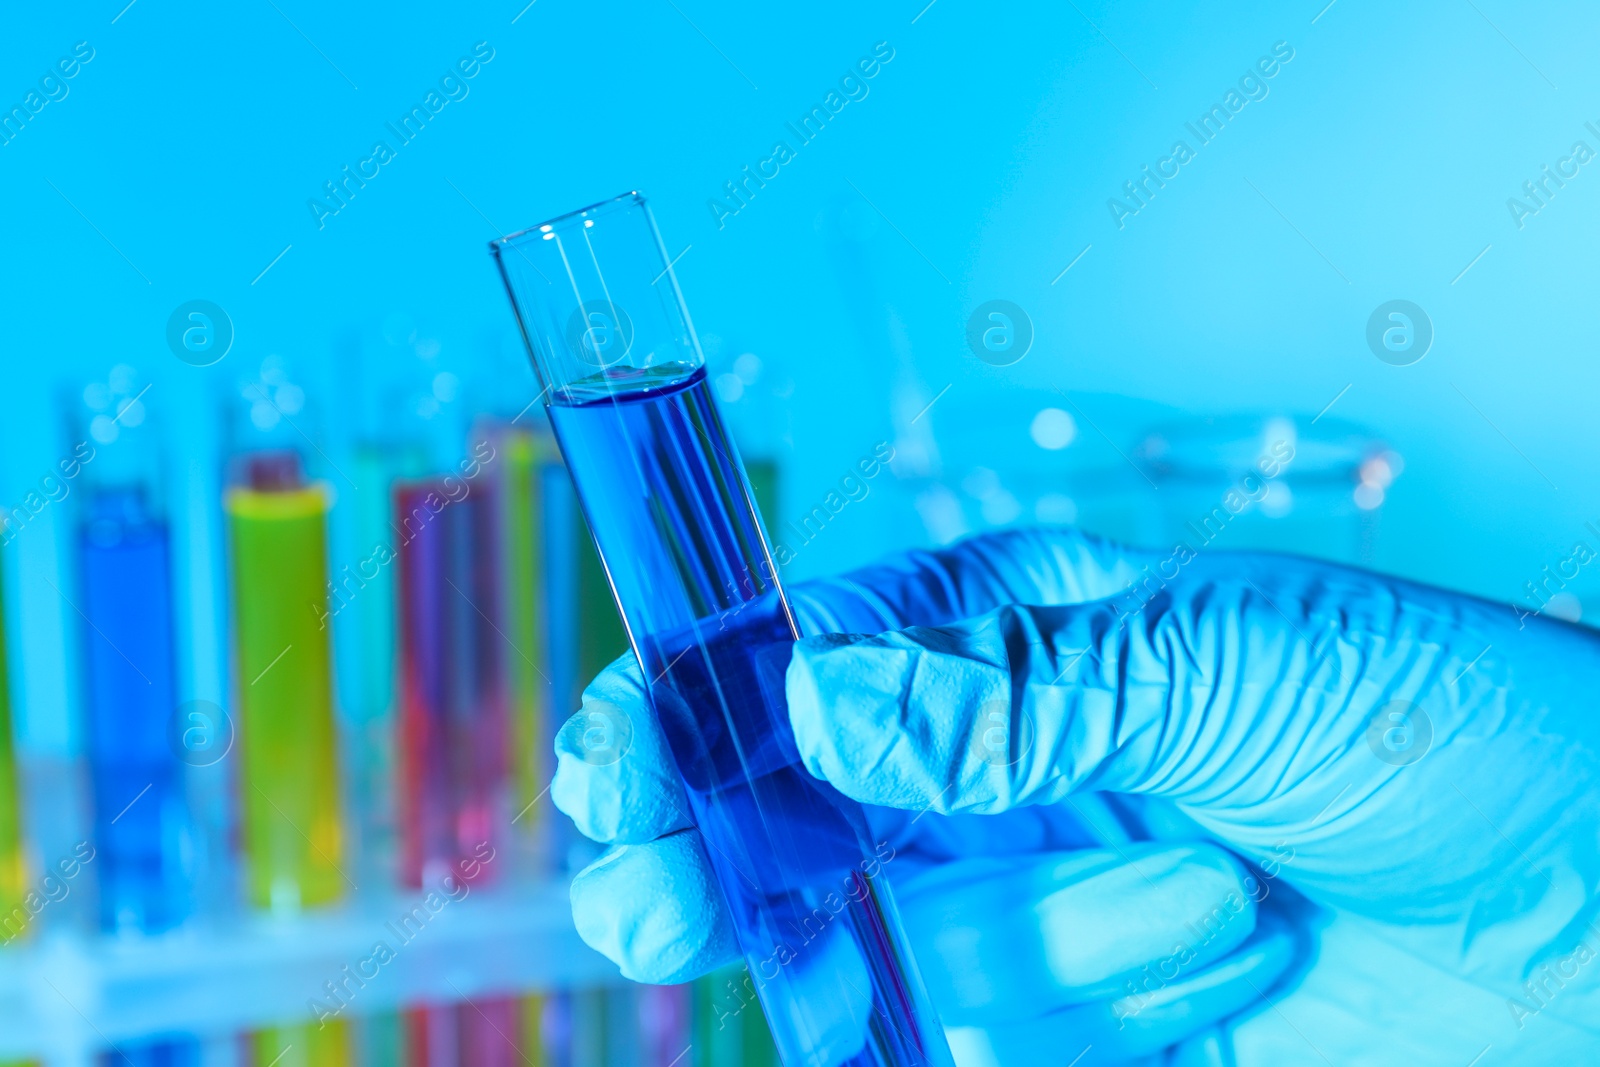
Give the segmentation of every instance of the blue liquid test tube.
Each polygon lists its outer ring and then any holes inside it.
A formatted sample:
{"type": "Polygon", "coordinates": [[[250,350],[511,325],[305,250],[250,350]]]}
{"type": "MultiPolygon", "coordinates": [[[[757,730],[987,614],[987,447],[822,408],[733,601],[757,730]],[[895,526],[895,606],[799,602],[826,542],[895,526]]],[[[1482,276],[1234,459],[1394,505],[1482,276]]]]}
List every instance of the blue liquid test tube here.
{"type": "Polygon", "coordinates": [[[169,539],[166,523],[152,513],[143,486],[91,488],[78,539],[83,608],[89,766],[93,795],[102,928],[158,932],[179,923],[188,913],[191,895],[181,860],[184,801],[181,768],[168,736],[176,705],[174,632],[169,539]]]}
{"type": "MultiPolygon", "coordinates": [[[[642,197],[631,193],[490,243],[545,393],[548,414],[576,488],[680,773],[785,1067],[950,1067],[950,1053],[906,942],[861,806],[806,772],[796,747],[786,710],[784,676],[797,634],[748,480],[710,392],[704,361],[661,239],[642,197]]],[[[592,715],[613,720],[590,734],[623,739],[631,728],[624,709],[591,707],[592,715]]],[[[593,753],[596,760],[628,758],[619,739],[613,751],[593,753]]]]}

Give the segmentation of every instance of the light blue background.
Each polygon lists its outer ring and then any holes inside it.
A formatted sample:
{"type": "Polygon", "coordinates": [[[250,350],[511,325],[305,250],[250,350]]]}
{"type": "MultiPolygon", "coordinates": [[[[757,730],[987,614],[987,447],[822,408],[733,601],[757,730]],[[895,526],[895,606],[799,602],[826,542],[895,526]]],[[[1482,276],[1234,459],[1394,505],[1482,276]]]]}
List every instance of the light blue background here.
{"type": "MultiPolygon", "coordinates": [[[[1145,418],[1112,394],[1191,412],[1318,412],[1348,384],[1333,413],[1386,437],[1407,461],[1384,509],[1378,567],[1508,601],[1600,518],[1594,447],[1596,223],[1600,216],[1600,169],[1591,164],[1519,231],[1505,201],[1566,152],[1600,111],[1592,53],[1600,10],[1577,4],[1514,5],[1505,0],[1201,5],[829,3],[771,9],[706,0],[502,3],[331,6],[259,0],[229,6],[116,0],[9,12],[0,42],[0,99],[8,108],[81,39],[97,56],[0,154],[0,191],[8,207],[0,272],[8,385],[0,501],[12,505],[63,453],[56,392],[129,361],[154,380],[150,403],[198,451],[215,425],[215,394],[273,352],[285,356],[333,416],[352,407],[333,362],[341,339],[404,315],[477,390],[514,411],[537,391],[515,351],[506,301],[484,249],[492,236],[633,187],[649,193],[678,272],[701,334],[722,338],[714,363],[748,348],[789,379],[786,507],[812,506],[847,467],[949,385],[920,427],[1010,434],[1065,387],[1124,445],[1145,418]],[[1149,206],[1118,231],[1105,204],[1279,40],[1296,56],[1149,206]],[[305,203],[482,40],[496,52],[469,88],[320,231],[305,203]],[[882,40],[896,55],[827,129],[719,231],[706,204],[882,40]],[[168,314],[193,297],[222,304],[238,329],[231,355],[205,371],[178,363],[163,341],[168,314]],[[971,309],[994,297],[1022,305],[1038,331],[1029,357],[1001,370],[974,359],[963,338],[971,309]],[[1393,297],[1423,305],[1437,330],[1431,353],[1411,368],[1386,366],[1364,344],[1368,313],[1393,297]]],[[[54,508],[7,551],[8,619],[19,721],[32,746],[69,747],[64,647],[77,622],[45,579],[58,572],[64,509],[54,508]]],[[[799,574],[835,569],[925,534],[904,493],[857,504],[795,564],[799,574]]],[[[217,670],[190,665],[191,694],[220,693],[217,670]]],[[[201,612],[187,641],[217,641],[201,612]]]]}

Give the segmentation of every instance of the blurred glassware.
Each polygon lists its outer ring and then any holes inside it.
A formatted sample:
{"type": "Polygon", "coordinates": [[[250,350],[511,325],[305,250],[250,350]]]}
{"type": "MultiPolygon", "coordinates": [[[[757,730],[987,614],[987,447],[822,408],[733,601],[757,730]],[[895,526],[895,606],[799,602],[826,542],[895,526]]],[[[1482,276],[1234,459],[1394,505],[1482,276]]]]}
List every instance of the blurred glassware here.
{"type": "Polygon", "coordinates": [[[305,481],[297,454],[290,452],[252,453],[241,465],[246,477],[226,493],[224,506],[229,522],[239,742],[242,764],[239,788],[248,876],[247,897],[253,905],[287,912],[337,899],[345,890],[340,861],[345,851],[334,718],[330,631],[327,626],[327,515],[332,496],[326,486],[305,481]]]}
{"type": "Polygon", "coordinates": [[[206,766],[222,757],[220,719],[198,703],[179,709],[172,549],[164,489],[163,442],[134,367],[119,363],[102,381],[88,383],[66,413],[70,440],[95,440],[94,462],[82,466],[82,490],[75,501],[75,595],[81,609],[80,644],[87,759],[94,810],[94,841],[102,929],[157,932],[178,924],[191,911],[194,843],[184,788],[183,764],[206,766]]]}
{"type": "Polygon", "coordinates": [[[401,713],[399,726],[402,881],[415,888],[434,881],[499,836],[496,815],[506,771],[505,691],[502,656],[504,633],[493,620],[501,616],[502,591],[495,566],[495,503],[487,478],[475,483],[448,475],[394,483],[400,640],[401,713]]]}
{"type": "Polygon", "coordinates": [[[1335,419],[1262,414],[1184,415],[1161,405],[1128,397],[1022,390],[968,404],[954,388],[918,421],[932,423],[937,446],[930,461],[895,462],[895,471],[915,487],[915,506],[932,541],[942,544],[982,530],[1040,523],[1070,524],[1131,544],[1168,549],[1181,540],[1193,547],[1271,549],[1361,565],[1373,562],[1382,505],[1405,466],[1401,455],[1357,425],[1335,419]]]}
{"type": "Polygon", "coordinates": [[[547,431],[536,432],[529,420],[482,419],[475,425],[473,436],[493,448],[494,471],[489,477],[497,506],[494,545],[501,630],[509,653],[501,657],[513,812],[511,820],[542,874],[552,850],[550,806],[537,803],[553,773],[553,740],[559,723],[551,677],[549,594],[544,548],[546,467],[559,466],[557,449],[547,431]]]}
{"type": "Polygon", "coordinates": [[[891,469],[914,491],[914,504],[930,540],[941,545],[983,530],[1035,524],[1071,524],[1132,544],[1152,543],[1161,531],[1150,498],[1156,492],[1153,480],[1115,441],[1127,440],[1140,425],[1172,416],[1173,409],[1136,398],[1021,388],[1003,392],[991,388],[970,400],[957,385],[916,418],[916,424],[929,430],[936,447],[913,451],[906,435],[896,440],[897,455],[891,469]]]}
{"type": "Polygon", "coordinates": [[[1399,454],[1355,424],[1335,419],[1309,419],[1283,415],[1239,414],[1165,421],[1146,431],[1129,453],[1159,488],[1152,495],[1156,519],[1154,547],[1165,548],[1182,541],[1192,548],[1262,549],[1290,552],[1346,563],[1369,564],[1373,561],[1381,506],[1405,466],[1399,454]]]}
{"type": "Polygon", "coordinates": [[[25,906],[28,874],[19,798],[20,792],[12,729],[3,605],[4,593],[0,588],[0,942],[8,943],[29,929],[30,910],[25,906]]]}

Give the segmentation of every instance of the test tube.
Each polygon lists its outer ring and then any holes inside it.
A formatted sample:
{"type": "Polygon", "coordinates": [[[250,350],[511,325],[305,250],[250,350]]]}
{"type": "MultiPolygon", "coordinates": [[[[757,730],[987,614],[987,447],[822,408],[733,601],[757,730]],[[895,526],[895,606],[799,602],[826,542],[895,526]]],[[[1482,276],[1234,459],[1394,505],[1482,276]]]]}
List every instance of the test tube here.
{"type": "Polygon", "coordinates": [[[473,1067],[473,1065],[458,1062],[457,1016],[452,1005],[445,1004],[417,1004],[405,1008],[402,1013],[405,1033],[405,1067],[473,1067]]]}
{"type": "Polygon", "coordinates": [[[504,767],[503,718],[500,707],[502,638],[494,632],[496,597],[492,564],[493,510],[487,489],[461,493],[464,481],[435,478],[397,483],[394,492],[398,552],[401,695],[400,729],[402,876],[413,887],[444,876],[492,837],[493,808],[504,767]]]}
{"type": "Polygon", "coordinates": [[[541,469],[552,446],[532,431],[505,427],[496,437],[502,468],[500,551],[504,560],[503,607],[507,639],[514,653],[504,657],[508,675],[509,722],[512,744],[516,819],[526,834],[542,837],[546,821],[536,803],[552,774],[547,731],[551,715],[551,691],[548,675],[538,665],[545,657],[547,616],[540,606],[545,599],[545,577],[537,524],[543,513],[541,469]]]}
{"type": "Polygon", "coordinates": [[[558,990],[549,992],[525,995],[521,1000],[521,1014],[525,1038],[524,1051],[531,1067],[576,1067],[572,1055],[572,1017],[571,1004],[573,995],[570,991],[558,990]]]}
{"type": "Polygon", "coordinates": [[[574,990],[570,997],[570,1045],[571,1067],[641,1067],[639,1041],[639,1016],[632,986],[608,986],[574,990]]]}
{"type": "MultiPolygon", "coordinates": [[[[951,1064],[948,1048],[910,953],[861,806],[807,772],[795,744],[785,704],[784,675],[798,631],[783,595],[751,487],[708,387],[703,359],[665,249],[642,197],[630,193],[490,244],[545,392],[547,410],[674,757],[782,1060],[788,1067],[951,1064]]],[[[621,708],[608,711],[623,734],[627,721],[621,708]]],[[[625,750],[596,758],[627,758],[625,750]]]]}
{"type": "Polygon", "coordinates": [[[3,583],[0,583],[0,944],[8,944],[27,930],[29,913],[24,904],[27,874],[19,800],[19,787],[11,723],[6,643],[3,583]]]}
{"type": "Polygon", "coordinates": [[[355,1060],[364,1067],[405,1067],[404,1014],[394,1010],[379,1010],[356,1020],[354,1043],[356,1047],[355,1060]]]}
{"type": "Polygon", "coordinates": [[[142,1040],[135,1042],[119,1042],[115,1048],[101,1051],[96,1058],[98,1067],[201,1067],[204,1051],[199,1040],[187,1037],[173,1040],[142,1040]]]}
{"type": "Polygon", "coordinates": [[[692,1049],[691,988],[688,984],[665,986],[642,986],[637,990],[641,1052],[641,1067],[693,1067],[688,1058],[692,1049]]]}
{"type": "Polygon", "coordinates": [[[166,522],[152,511],[144,485],[91,487],[77,535],[80,566],[90,779],[93,793],[102,928],[159,932],[179,922],[189,910],[189,891],[181,860],[184,797],[180,765],[170,743],[169,722],[176,706],[174,633],[169,538],[166,522]]]}
{"type": "Polygon", "coordinates": [[[82,392],[82,406],[68,421],[101,448],[94,465],[84,469],[73,533],[76,569],[87,764],[92,799],[101,928],[110,931],[160,932],[180,922],[192,907],[192,847],[181,759],[205,764],[206,727],[178,718],[176,630],[170,530],[162,500],[162,454],[157,430],[133,366],[118,364],[103,381],[90,382],[82,392]]]}
{"type": "MultiPolygon", "coordinates": [[[[580,527],[574,540],[578,553],[576,561],[579,604],[578,625],[578,690],[629,647],[627,634],[619,615],[604,566],[596,552],[592,535],[579,517],[580,527]]],[[[572,697],[575,710],[578,698],[576,692],[572,697]]]]}
{"type": "Polygon", "coordinates": [[[686,1067],[776,1067],[779,1061],[770,1032],[756,1002],[755,985],[744,963],[734,963],[697,979],[691,986],[693,1052],[694,1061],[686,1067]]]}
{"type": "Polygon", "coordinates": [[[458,1061],[461,1067],[514,1067],[525,1062],[531,1062],[521,1047],[524,1040],[519,1031],[520,1013],[515,996],[476,996],[456,1005],[459,1052],[458,1061]]]}
{"type": "Polygon", "coordinates": [[[362,487],[346,496],[353,499],[354,562],[342,564],[331,576],[330,611],[348,622],[334,643],[341,701],[352,723],[355,747],[347,762],[352,777],[350,795],[360,833],[363,870],[381,869],[386,877],[393,877],[395,839],[395,723],[398,716],[397,617],[394,532],[391,525],[393,510],[391,483],[400,473],[409,473],[410,457],[402,444],[358,443],[352,451],[353,479],[362,487]]]}
{"type": "Polygon", "coordinates": [[[327,493],[323,486],[306,483],[294,453],[270,451],[246,458],[244,483],[227,491],[224,503],[230,531],[235,651],[242,765],[240,785],[248,875],[248,897],[254,905],[283,910],[332,901],[342,894],[342,842],[333,715],[330,634],[327,624],[327,493]]]}
{"type": "Polygon", "coordinates": [[[323,1021],[268,1027],[249,1034],[246,1043],[248,1061],[252,1067],[351,1067],[353,1062],[350,1027],[344,1018],[323,1021]]]}

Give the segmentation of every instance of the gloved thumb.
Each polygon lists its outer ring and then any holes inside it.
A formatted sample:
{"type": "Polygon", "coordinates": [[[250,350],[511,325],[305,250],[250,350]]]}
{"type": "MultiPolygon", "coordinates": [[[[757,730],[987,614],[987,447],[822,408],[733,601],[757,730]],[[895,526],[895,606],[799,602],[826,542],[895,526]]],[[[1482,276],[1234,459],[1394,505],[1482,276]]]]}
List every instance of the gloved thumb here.
{"type": "Polygon", "coordinates": [[[788,711],[801,756],[809,771],[859,801],[904,809],[992,813],[1024,804],[1057,801],[1095,773],[1094,759],[1110,755],[1117,746],[1119,695],[1116,678],[1102,685],[1091,668],[1064,678],[1061,664],[1093,652],[1095,617],[1107,614],[1093,605],[1056,608],[1004,607],[987,615],[938,628],[917,627],[875,635],[829,634],[799,641],[787,672],[788,711]],[[1074,653],[1071,631],[1084,630],[1074,653]]]}

